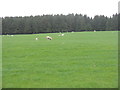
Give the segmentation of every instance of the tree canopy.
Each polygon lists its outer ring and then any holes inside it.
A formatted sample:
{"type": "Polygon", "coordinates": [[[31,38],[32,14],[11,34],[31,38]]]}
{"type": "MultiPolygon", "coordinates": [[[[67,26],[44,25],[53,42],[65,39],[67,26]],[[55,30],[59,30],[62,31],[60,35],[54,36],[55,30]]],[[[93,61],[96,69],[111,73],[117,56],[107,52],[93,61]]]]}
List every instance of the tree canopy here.
{"type": "Polygon", "coordinates": [[[29,16],[19,17],[21,16],[15,17],[6,17],[2,18],[2,34],[18,34],[35,33],[47,33],[64,32],[69,32],[76,31],[74,32],[87,31],[91,31],[95,30],[104,31],[109,31],[118,30],[118,14],[114,14],[112,17],[108,17],[103,15],[97,15],[93,17],[95,18],[88,17],[87,15],[77,14],[70,14],[66,15],[60,14],[56,14],[58,15],[47,15],[29,16]]]}

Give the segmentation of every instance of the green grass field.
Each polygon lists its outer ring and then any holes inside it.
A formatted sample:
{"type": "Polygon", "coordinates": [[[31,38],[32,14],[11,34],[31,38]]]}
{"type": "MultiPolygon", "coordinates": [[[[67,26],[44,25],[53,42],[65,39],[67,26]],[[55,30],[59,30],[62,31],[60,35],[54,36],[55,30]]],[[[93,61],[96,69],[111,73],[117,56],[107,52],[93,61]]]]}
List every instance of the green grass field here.
{"type": "Polygon", "coordinates": [[[4,35],[2,39],[3,41],[3,54],[3,88],[117,88],[118,86],[118,32],[116,31],[105,31],[103,32],[83,32],[65,33],[64,37],[60,36],[57,36],[61,33],[36,34],[26,35],[14,35],[13,37],[8,35],[4,35]],[[53,40],[48,40],[44,37],[49,36],[53,37],[53,40]],[[39,40],[35,40],[36,37],[39,37],[39,40]]]}
{"type": "Polygon", "coordinates": [[[2,36],[0,36],[0,89],[2,89],[2,36]]]}

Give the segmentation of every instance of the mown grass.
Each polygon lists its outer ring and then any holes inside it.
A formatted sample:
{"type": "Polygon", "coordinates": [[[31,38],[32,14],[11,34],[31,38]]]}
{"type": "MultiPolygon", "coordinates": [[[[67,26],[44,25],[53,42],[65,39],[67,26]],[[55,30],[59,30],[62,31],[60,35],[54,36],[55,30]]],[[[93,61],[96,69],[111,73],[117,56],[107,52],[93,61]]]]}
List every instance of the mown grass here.
{"type": "Polygon", "coordinates": [[[104,32],[82,32],[66,33],[63,37],[61,36],[57,36],[61,33],[38,34],[28,35],[14,35],[13,37],[8,35],[4,36],[3,37],[3,88],[117,88],[118,86],[118,32],[112,32],[114,31],[106,32],[108,31],[104,32]],[[45,36],[49,36],[48,35],[53,37],[53,40],[46,40],[45,36]],[[38,41],[35,40],[36,37],[40,37],[38,41]]]}
{"type": "Polygon", "coordinates": [[[2,35],[0,35],[0,89],[2,89],[2,35]]]}

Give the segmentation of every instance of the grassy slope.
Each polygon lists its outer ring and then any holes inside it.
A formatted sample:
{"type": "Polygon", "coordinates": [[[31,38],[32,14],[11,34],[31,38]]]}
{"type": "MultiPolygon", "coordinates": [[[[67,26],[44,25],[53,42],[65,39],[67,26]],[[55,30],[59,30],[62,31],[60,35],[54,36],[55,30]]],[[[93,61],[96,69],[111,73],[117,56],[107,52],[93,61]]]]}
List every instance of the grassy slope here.
{"type": "Polygon", "coordinates": [[[0,90],[2,87],[2,36],[0,34],[0,90]]]}
{"type": "Polygon", "coordinates": [[[58,36],[60,34],[53,34],[21,35],[17,35],[12,37],[8,36],[4,36],[3,39],[3,87],[5,88],[9,87],[10,88],[14,87],[23,88],[52,88],[56,87],[61,88],[93,88],[118,87],[117,82],[118,82],[118,78],[117,71],[118,67],[117,62],[118,64],[117,57],[117,32],[80,32],[78,33],[65,33],[65,36],[62,37],[58,36]],[[53,37],[52,41],[47,40],[46,41],[45,36],[49,35],[53,37]],[[38,41],[35,40],[36,37],[40,37],[38,41]]]}

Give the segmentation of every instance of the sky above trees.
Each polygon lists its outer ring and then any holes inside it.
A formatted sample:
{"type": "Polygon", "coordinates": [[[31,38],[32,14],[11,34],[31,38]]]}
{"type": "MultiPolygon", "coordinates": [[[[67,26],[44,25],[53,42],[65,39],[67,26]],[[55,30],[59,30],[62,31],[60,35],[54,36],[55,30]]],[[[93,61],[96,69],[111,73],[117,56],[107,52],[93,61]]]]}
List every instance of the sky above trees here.
{"type": "Polygon", "coordinates": [[[28,16],[33,15],[33,16],[37,15],[50,14],[66,14],[66,15],[70,13],[86,14],[91,17],[94,17],[96,15],[102,15],[109,16],[107,17],[114,15],[112,14],[118,13],[118,4],[119,0],[2,0],[1,2],[0,9],[1,13],[0,11],[0,17],[11,16],[28,16]]]}

